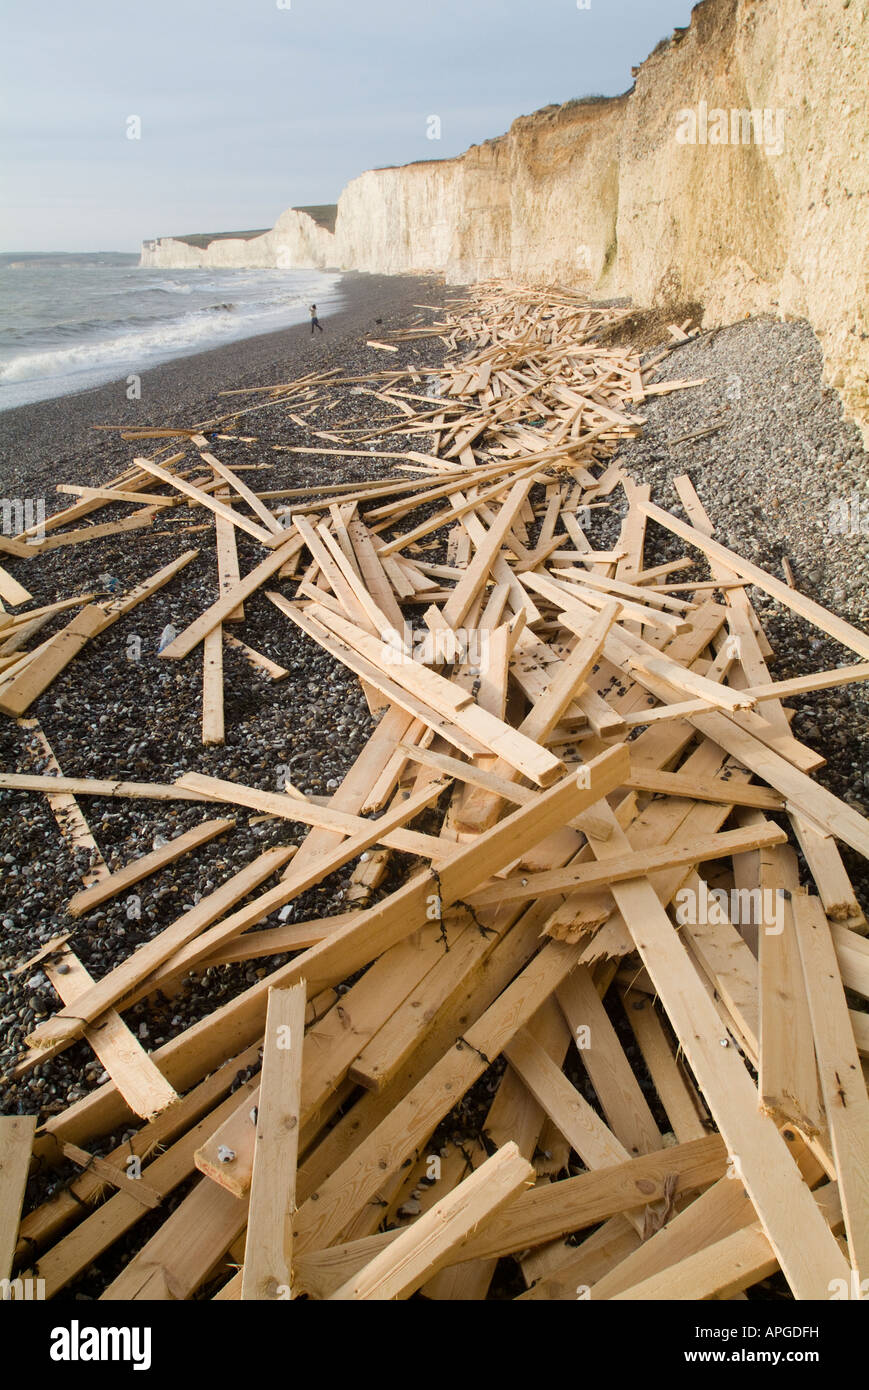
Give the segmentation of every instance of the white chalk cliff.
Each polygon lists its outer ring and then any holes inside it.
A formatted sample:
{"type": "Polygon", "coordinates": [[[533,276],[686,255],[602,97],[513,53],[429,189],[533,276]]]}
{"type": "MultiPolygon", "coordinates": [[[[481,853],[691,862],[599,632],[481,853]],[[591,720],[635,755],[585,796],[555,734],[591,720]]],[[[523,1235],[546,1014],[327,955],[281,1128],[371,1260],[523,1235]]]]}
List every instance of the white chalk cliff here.
{"type": "Polygon", "coordinates": [[[315,269],[336,265],[334,237],[328,230],[316,223],[307,213],[288,208],[279,218],[270,231],[252,238],[222,237],[201,248],[177,238],[163,237],[143,243],[140,265],[147,268],[194,269],[198,268],[315,269]]]}
{"type": "Polygon", "coordinates": [[[759,311],[810,320],[824,350],[827,375],[869,440],[869,82],[869,0],[704,0],[693,12],[690,26],[662,43],[636,72],[635,88],[623,97],[566,103],[516,120],[507,134],[472,148],[458,158],[365,172],[341,192],[334,236],[300,212],[284,213],[271,233],[248,241],[213,241],[205,251],[161,238],[143,265],[331,266],[380,273],[442,272],[452,284],[492,277],[583,286],[598,294],[625,295],[646,306],[696,300],[705,305],[707,326],[759,311]]]}

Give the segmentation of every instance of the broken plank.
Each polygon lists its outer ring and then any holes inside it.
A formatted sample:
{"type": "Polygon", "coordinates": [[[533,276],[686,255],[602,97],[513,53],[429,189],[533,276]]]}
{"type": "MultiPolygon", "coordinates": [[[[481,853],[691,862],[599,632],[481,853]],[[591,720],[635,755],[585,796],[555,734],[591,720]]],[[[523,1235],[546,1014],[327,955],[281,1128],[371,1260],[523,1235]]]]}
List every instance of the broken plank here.
{"type": "Polygon", "coordinates": [[[179,476],[145,458],[138,458],[134,461],[140,467],[232,524],[245,531],[255,539],[269,547],[280,544],[285,533],[282,527],[277,533],[251,521],[246,517],[208,494],[179,476]]]}
{"type": "Polygon", "coordinates": [[[645,876],[660,870],[700,863],[705,860],[724,857],[763,845],[776,845],[786,842],[787,836],[777,825],[767,825],[722,832],[688,843],[624,853],[615,864],[581,864],[573,867],[530,875],[522,879],[508,878],[497,885],[474,894],[475,906],[489,906],[587,889],[598,888],[645,876]]]}
{"type": "MultiPolygon", "coordinates": [[[[848,1276],[848,1267],[772,1120],[757,1109],[757,1090],[734,1047],[721,1047],[719,1016],[652,887],[639,878],[628,883],[613,883],[612,891],[717,1124],[733,1154],[738,1158],[740,1175],[796,1298],[826,1298],[831,1278],[848,1276]]],[[[588,832],[589,844],[602,860],[617,858],[626,852],[629,843],[610,812],[611,836],[605,841],[588,832]]]]}
{"type": "Polygon", "coordinates": [[[120,870],[102,879],[91,887],[75,894],[67,905],[67,912],[74,917],[80,917],[92,911],[98,906],[192,850],[207,843],[235,825],[235,821],[230,819],[208,820],[175,838],[152,852],[133,860],[120,870]]]}
{"type": "MultiPolygon", "coordinates": [[[[222,632],[222,640],[237,650],[254,669],[267,675],[273,682],[286,678],[289,674],[288,670],[264,655],[229,633],[222,632]]],[[[205,638],[206,644],[209,638],[205,638]]]]}
{"type": "Polygon", "coordinates": [[[269,990],[261,1081],[256,1113],[256,1129],[246,1247],[241,1289],[241,1300],[271,1300],[291,1297],[293,1228],[297,1160],[301,1122],[301,1075],[305,1024],[306,984],[303,980],[284,990],[269,990]]]}
{"type": "Polygon", "coordinates": [[[6,1281],[12,1273],[12,1264],[17,1241],[19,1221],[29,1174],[33,1139],[38,1117],[29,1115],[0,1116],[0,1280],[6,1281]]]}
{"type": "Polygon", "coordinates": [[[709,558],[717,561],[748,582],[756,585],[769,595],[865,659],[869,659],[869,637],[798,591],[694,528],[682,522],[658,506],[644,500],[637,503],[644,514],[701,551],[709,558]]]}
{"type": "Polygon", "coordinates": [[[792,898],[795,929],[802,964],[828,1124],[835,1157],[839,1189],[852,1267],[862,1282],[869,1270],[869,1099],[854,1038],[829,926],[819,900],[800,888],[792,898]]]}
{"type": "Polygon", "coordinates": [[[221,623],[242,603],[260,588],[262,584],[303,548],[304,539],[298,534],[292,535],[268,556],[236,586],[228,590],[213,604],[160,652],[160,658],[178,660],[189,654],[208,633],[221,623]]]}
{"type": "Polygon", "coordinates": [[[521,1155],[515,1144],[511,1142],[501,1148],[443,1199],[407,1228],[356,1275],[329,1296],[333,1300],[384,1301],[408,1297],[449,1260],[451,1254],[467,1237],[486,1225],[491,1216],[513,1200],[526,1187],[533,1185],[535,1176],[533,1167],[521,1155]]]}
{"type": "MultiPolygon", "coordinates": [[[[0,566],[0,598],[4,602],[14,606],[30,601],[32,596],[29,591],[4,569],[0,566]]],[[[32,553],[31,548],[21,547],[28,556],[32,553]]]]}

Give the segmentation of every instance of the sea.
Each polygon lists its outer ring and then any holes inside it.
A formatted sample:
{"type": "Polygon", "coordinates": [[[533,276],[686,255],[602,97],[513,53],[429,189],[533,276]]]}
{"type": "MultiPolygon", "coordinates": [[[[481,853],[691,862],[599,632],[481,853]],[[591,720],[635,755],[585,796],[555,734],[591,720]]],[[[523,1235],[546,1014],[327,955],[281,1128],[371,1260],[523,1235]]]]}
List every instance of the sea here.
{"type": "Polygon", "coordinates": [[[340,272],[305,270],[157,270],[140,268],[136,254],[116,253],[0,253],[0,410],[67,394],[139,373],[157,364],[237,340],[306,322],[311,301],[325,317],[340,301],[340,272]]]}

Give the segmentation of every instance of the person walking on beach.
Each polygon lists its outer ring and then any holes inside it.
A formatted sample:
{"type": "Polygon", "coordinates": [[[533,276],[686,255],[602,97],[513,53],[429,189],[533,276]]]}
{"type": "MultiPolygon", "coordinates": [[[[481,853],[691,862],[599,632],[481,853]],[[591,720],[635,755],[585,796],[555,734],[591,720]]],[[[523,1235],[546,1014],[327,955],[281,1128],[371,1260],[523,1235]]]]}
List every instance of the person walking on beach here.
{"type": "Polygon", "coordinates": [[[311,320],[311,335],[313,336],[315,328],[319,329],[321,333],[324,331],[318,317],[316,304],[312,304],[309,309],[311,320]]]}

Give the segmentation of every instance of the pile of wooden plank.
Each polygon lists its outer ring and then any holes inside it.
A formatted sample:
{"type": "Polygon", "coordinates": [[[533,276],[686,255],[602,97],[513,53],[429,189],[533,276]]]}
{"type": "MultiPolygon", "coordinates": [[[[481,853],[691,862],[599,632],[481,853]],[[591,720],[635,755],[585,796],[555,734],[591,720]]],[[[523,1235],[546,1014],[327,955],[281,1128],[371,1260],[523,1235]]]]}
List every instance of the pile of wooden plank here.
{"type": "MultiPolygon", "coordinates": [[[[358,378],[327,374],[246,394],[233,416],[173,432],[163,461],[142,457],[104,488],[82,488],[36,547],[23,536],[3,547],[18,559],[75,538],[67,528],[110,502],[138,507],[127,523],[141,528],[181,504],[203,510],[213,528],[220,597],[163,647],[163,661],[202,660],[204,743],[223,740],[222,650],[230,640],[274,680],[287,671],[223,631],[256,595],[359,679],[375,720],[367,743],[329,800],[186,772],[174,785],[65,778],[37,721],[48,774],[2,773],[0,787],[45,794],[71,841],[93,849],[88,881],[68,901],[69,924],[215,837],[233,835],[232,811],[286,821],[286,842],[245,865],[97,981],[61,936],[35,957],[59,995],[59,1010],[32,1030],[18,1075],[86,1039],[110,1079],[43,1124],[19,1115],[0,1121],[0,1275],[43,1280],[48,1298],[64,1292],[122,1241],[136,1250],[103,1291],[104,1300],[255,1299],[692,1299],[734,1298],[780,1270],[795,1299],[846,1297],[869,1286],[869,941],[838,845],[869,857],[869,822],[810,776],[824,760],[791,734],[786,698],[869,678],[869,637],[720,543],[687,475],[676,485],[686,520],[656,505],[613,459],[620,441],[642,429],[645,398],[694,383],[652,381],[658,363],[594,343],[619,314],[562,293],[496,284],[372,347],[374,352],[438,336],[452,353],[444,365],[408,365],[358,378]],[[200,799],[214,817],[112,873],[103,862],[76,798],[90,796],[200,799]],[[151,1053],[128,1030],[125,1010],[210,969],[290,953],[291,959],[151,1053]],[[282,453],[385,460],[396,470],[381,480],[258,493],[216,455],[221,437],[282,453]],[[748,595],[752,585],[841,643],[845,665],[777,683],[767,669],[772,654],[748,595]],[[295,923],[274,915],[337,873],[350,872],[344,913],[295,923]],[[313,442],[245,435],[227,422],[279,407],[313,442]],[[29,1169],[72,1166],[75,1174],[19,1219],[29,1169]],[[347,388],[373,418],[321,428],[334,393],[347,388]],[[625,501],[616,543],[596,550],[588,533],[625,501]],[[239,528],[262,547],[263,557],[242,578],[234,539],[239,528]],[[683,555],[657,564],[649,549],[664,537],[683,555]],[[154,1234],[136,1245],[135,1229],[147,1215],[154,1234]],[[105,1136],[136,1128],[114,1148],[105,1136]]],[[[0,710],[20,719],[87,642],[186,569],[189,551],[127,594],[107,601],[86,593],[1,618],[0,710]],[[64,606],[79,610],[54,636],[22,653],[23,643],[64,606]]],[[[20,583],[3,571],[0,592],[12,607],[29,601],[20,583]]]]}

